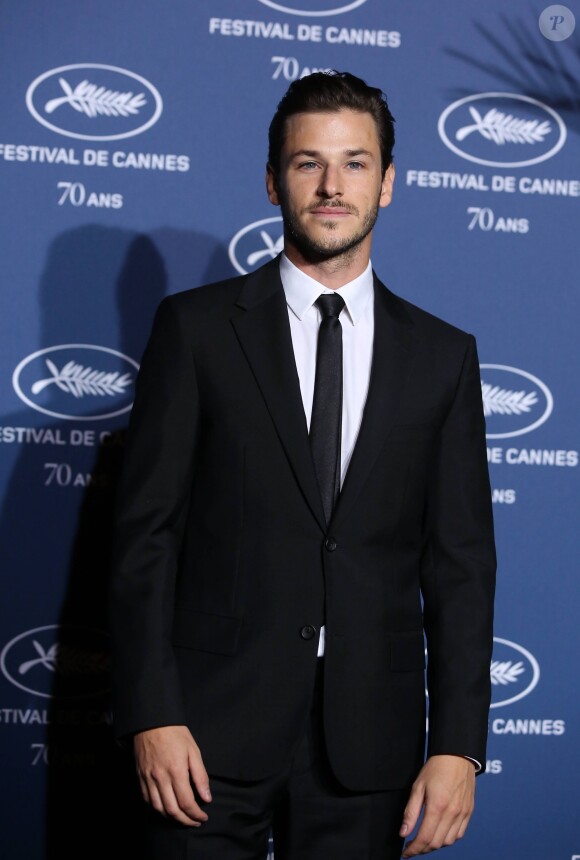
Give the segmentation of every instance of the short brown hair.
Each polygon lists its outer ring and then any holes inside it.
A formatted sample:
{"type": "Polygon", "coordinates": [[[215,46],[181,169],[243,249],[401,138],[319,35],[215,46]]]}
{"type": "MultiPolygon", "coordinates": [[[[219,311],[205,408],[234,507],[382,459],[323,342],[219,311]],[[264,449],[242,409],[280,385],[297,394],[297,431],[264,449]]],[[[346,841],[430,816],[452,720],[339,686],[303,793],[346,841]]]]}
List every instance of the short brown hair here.
{"type": "Polygon", "coordinates": [[[394,145],[394,119],[389,109],[386,96],[380,89],[368,86],[363,80],[349,73],[330,70],[326,72],[317,72],[295,81],[291,84],[278,106],[269,128],[269,144],[268,161],[275,173],[279,172],[281,151],[284,142],[286,121],[289,117],[297,113],[330,112],[349,110],[371,114],[376,124],[381,154],[381,165],[383,174],[392,162],[392,153],[394,145]]]}

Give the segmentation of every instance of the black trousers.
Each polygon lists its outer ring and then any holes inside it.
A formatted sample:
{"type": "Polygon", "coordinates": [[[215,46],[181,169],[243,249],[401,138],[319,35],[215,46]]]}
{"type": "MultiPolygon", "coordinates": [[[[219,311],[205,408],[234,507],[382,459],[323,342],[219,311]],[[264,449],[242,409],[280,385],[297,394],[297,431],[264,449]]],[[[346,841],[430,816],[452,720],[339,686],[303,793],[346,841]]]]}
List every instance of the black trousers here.
{"type": "Polygon", "coordinates": [[[321,695],[322,675],[319,671],[308,724],[284,771],[262,780],[253,782],[231,780],[209,775],[213,802],[203,805],[209,817],[200,827],[186,827],[169,820],[150,810],[148,814],[145,857],[149,860],[267,860],[269,835],[273,833],[275,860],[399,860],[404,842],[398,835],[410,790],[363,793],[347,791],[335,779],[326,756],[321,721],[321,695]]]}

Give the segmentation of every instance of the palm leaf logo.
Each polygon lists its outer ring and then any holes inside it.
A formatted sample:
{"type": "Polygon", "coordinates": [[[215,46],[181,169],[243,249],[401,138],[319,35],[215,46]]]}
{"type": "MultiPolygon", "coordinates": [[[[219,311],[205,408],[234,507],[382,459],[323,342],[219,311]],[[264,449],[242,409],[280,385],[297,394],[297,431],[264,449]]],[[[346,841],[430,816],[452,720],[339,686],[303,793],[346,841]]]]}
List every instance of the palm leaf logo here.
{"type": "Polygon", "coordinates": [[[44,107],[46,113],[51,114],[59,107],[68,103],[73,109],[91,118],[101,115],[125,117],[139,113],[139,109],[147,103],[143,93],[124,92],[114,91],[91,83],[87,80],[83,80],[73,89],[64,78],[60,76],[59,83],[65,95],[49,100],[44,107]]]}
{"type": "Polygon", "coordinates": [[[78,398],[85,396],[112,396],[124,393],[133,380],[130,373],[109,372],[94,370],[71,361],[64,365],[60,371],[51,359],[44,359],[51,376],[34,383],[31,388],[32,393],[36,395],[53,383],[62,391],[78,398]]]}
{"type": "Polygon", "coordinates": [[[507,114],[492,108],[483,117],[474,106],[470,106],[469,111],[475,123],[458,129],[455,136],[458,141],[462,141],[469,135],[478,131],[484,138],[498,145],[502,145],[506,143],[531,144],[542,142],[552,129],[551,124],[546,120],[542,122],[538,120],[527,120],[515,117],[511,114],[507,114]]]}
{"type": "Polygon", "coordinates": [[[523,662],[519,661],[515,663],[511,661],[492,661],[490,668],[490,677],[492,685],[496,686],[500,685],[505,686],[518,681],[520,676],[525,670],[523,662]]]}
{"type": "Polygon", "coordinates": [[[274,243],[270,236],[265,230],[261,230],[260,235],[265,247],[262,249],[251,253],[247,258],[247,265],[252,266],[259,262],[262,258],[267,257],[273,259],[282,251],[284,244],[284,238],[282,234],[274,243]]]}
{"type": "Polygon", "coordinates": [[[53,644],[49,649],[45,651],[41,644],[37,640],[33,640],[32,644],[38,656],[23,663],[17,668],[20,675],[26,674],[32,668],[40,664],[53,673],[56,669],[59,648],[58,643],[53,644]]]}
{"type": "Polygon", "coordinates": [[[515,391],[504,389],[499,386],[493,386],[482,381],[481,383],[484,414],[486,418],[494,414],[511,415],[519,415],[530,412],[531,408],[538,403],[538,397],[536,392],[515,391]]]}

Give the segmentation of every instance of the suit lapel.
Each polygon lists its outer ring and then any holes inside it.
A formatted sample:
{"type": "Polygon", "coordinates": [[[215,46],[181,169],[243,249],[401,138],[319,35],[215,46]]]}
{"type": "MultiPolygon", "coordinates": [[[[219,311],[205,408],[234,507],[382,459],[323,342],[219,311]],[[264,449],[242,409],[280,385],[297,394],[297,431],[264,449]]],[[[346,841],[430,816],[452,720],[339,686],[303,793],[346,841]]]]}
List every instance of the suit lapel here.
{"type": "Polygon", "coordinates": [[[236,305],[244,310],[232,318],[232,323],[244,354],[252,370],[289,461],[306,500],[322,529],[326,531],[325,519],[310,450],[306,422],[293,350],[286,301],[279,274],[279,263],[277,259],[247,276],[236,305]]]}
{"type": "Polygon", "coordinates": [[[343,520],[362,489],[378,457],[397,414],[398,408],[404,392],[414,350],[414,337],[411,321],[403,305],[375,276],[374,293],[374,330],[373,355],[369,388],[360,430],[330,526],[331,530],[343,520]]]}

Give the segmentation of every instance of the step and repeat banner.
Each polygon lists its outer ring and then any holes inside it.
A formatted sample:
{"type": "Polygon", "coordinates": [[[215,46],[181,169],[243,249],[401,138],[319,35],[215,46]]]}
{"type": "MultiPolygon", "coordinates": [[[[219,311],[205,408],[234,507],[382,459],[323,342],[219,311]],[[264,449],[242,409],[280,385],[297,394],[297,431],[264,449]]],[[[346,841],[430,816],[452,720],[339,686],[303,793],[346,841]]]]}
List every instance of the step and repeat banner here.
{"type": "Polygon", "coordinates": [[[129,757],[112,741],[106,611],[113,499],[137,371],[155,309],[164,295],[255,269],[282,249],[281,215],[267,201],[264,185],[267,127],[278,102],[291,80],[328,67],[351,71],[387,92],[396,121],[394,204],[379,217],[373,251],[373,266],[393,291],[477,335],[499,558],[499,570],[487,771],[478,781],[478,805],[467,835],[451,852],[457,860],[579,860],[580,840],[577,800],[580,696],[574,670],[578,652],[579,355],[580,101],[580,6],[520,0],[479,3],[423,0],[129,0],[98,0],[14,3],[3,6],[0,160],[3,187],[0,394],[1,544],[0,657],[1,855],[8,860],[138,857],[140,803],[129,757]]]}

